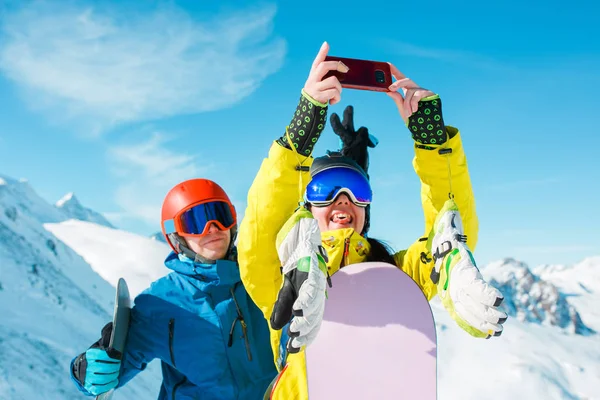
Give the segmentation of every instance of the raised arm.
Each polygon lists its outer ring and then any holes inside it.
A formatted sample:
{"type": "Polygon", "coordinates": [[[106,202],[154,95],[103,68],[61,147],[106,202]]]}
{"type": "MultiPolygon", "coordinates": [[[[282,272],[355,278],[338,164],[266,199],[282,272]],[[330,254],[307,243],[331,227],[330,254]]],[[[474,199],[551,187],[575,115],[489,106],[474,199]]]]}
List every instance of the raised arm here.
{"type": "Polygon", "coordinates": [[[276,236],[286,221],[295,211],[310,179],[309,168],[313,160],[311,156],[312,150],[325,126],[328,105],[339,102],[342,88],[336,77],[322,79],[330,69],[345,72],[343,64],[325,61],[329,46],[324,43],[314,61],[309,75],[301,94],[300,100],[290,123],[281,136],[271,146],[268,157],[264,159],[248,193],[246,210],[239,230],[238,257],[242,280],[252,299],[269,320],[282,281],[281,266],[276,247],[276,236]]]}
{"type": "Polygon", "coordinates": [[[421,199],[423,208],[425,225],[422,237],[410,246],[408,250],[399,252],[396,256],[397,264],[414,278],[430,300],[437,292],[436,287],[430,277],[433,266],[426,247],[427,242],[422,239],[427,237],[432,230],[436,217],[448,199],[453,196],[462,217],[467,244],[473,251],[477,243],[479,227],[473,192],[466,159],[459,130],[445,124],[442,113],[442,103],[440,97],[431,91],[422,88],[406,77],[392,65],[392,72],[397,80],[392,86],[388,95],[393,98],[405,123],[413,138],[415,151],[413,166],[421,182],[421,199]],[[404,97],[397,92],[400,88],[404,93],[404,97]]]}
{"type": "Polygon", "coordinates": [[[408,250],[402,251],[396,255],[398,265],[415,279],[426,295],[429,300],[436,294],[436,288],[430,277],[433,266],[431,256],[428,252],[424,238],[428,236],[433,226],[436,217],[451,193],[454,195],[454,199],[463,218],[464,228],[468,246],[473,250],[477,242],[479,225],[476,212],[475,203],[466,160],[459,131],[455,128],[447,126],[445,130],[449,138],[443,145],[430,149],[415,143],[415,156],[413,160],[413,166],[421,182],[421,199],[425,221],[425,227],[422,237],[411,245],[408,250]],[[450,188],[450,181],[452,186],[452,192],[450,188]]]}
{"type": "Polygon", "coordinates": [[[488,338],[501,335],[508,315],[497,308],[503,300],[503,294],[484,280],[478,269],[472,252],[477,243],[478,225],[474,197],[460,135],[457,129],[445,125],[442,113],[441,99],[432,92],[420,88],[393,67],[392,69],[398,80],[391,89],[403,88],[405,97],[393,91],[389,94],[395,100],[400,112],[415,140],[415,156],[413,165],[421,183],[421,196],[425,218],[425,228],[424,237],[418,240],[406,251],[396,254],[397,264],[415,278],[429,300],[438,293],[444,307],[459,326],[470,335],[480,338],[488,338]]]}

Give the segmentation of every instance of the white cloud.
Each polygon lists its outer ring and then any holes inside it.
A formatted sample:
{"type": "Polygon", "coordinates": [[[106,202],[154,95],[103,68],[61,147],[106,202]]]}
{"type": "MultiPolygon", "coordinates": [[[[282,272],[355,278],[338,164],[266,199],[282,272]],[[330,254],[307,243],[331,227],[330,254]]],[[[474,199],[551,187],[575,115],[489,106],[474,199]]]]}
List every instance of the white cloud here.
{"type": "Polygon", "coordinates": [[[204,166],[200,166],[196,157],[186,154],[182,151],[174,151],[169,149],[167,137],[155,132],[147,141],[130,145],[121,145],[110,148],[109,153],[109,162],[112,172],[116,175],[119,182],[116,192],[115,202],[123,211],[114,215],[123,218],[141,220],[151,226],[157,226],[160,221],[160,211],[163,199],[169,190],[178,183],[187,179],[205,177],[215,168],[207,162],[204,166]]]}
{"type": "Polygon", "coordinates": [[[281,67],[286,51],[286,42],[272,33],[275,6],[242,10],[201,21],[172,5],[161,6],[152,12],[143,14],[125,6],[79,6],[64,2],[28,2],[17,11],[6,12],[2,20],[0,43],[0,70],[21,87],[31,106],[64,123],[78,120],[102,130],[119,123],[153,119],[185,113],[194,113],[224,108],[234,104],[252,93],[264,79],[281,67]]]}

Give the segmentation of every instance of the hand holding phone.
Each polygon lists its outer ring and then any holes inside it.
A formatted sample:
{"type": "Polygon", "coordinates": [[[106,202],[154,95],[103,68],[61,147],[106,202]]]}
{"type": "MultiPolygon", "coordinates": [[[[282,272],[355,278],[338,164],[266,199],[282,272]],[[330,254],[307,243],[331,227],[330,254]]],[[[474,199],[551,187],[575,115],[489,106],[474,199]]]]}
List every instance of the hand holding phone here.
{"type": "Polygon", "coordinates": [[[303,90],[315,100],[321,103],[332,105],[338,103],[341,99],[341,95],[342,87],[337,77],[328,75],[329,72],[334,71],[343,75],[348,69],[344,64],[336,61],[326,61],[327,53],[329,50],[328,42],[324,42],[319,52],[313,62],[310,73],[304,86],[303,90]]]}
{"type": "Polygon", "coordinates": [[[348,72],[342,73],[334,70],[327,73],[324,78],[336,77],[344,88],[349,88],[361,90],[384,92],[389,92],[389,86],[393,83],[390,65],[386,62],[382,62],[358,59],[327,56],[324,61],[331,62],[341,62],[350,68],[348,72]]]}
{"type": "Polygon", "coordinates": [[[416,84],[415,82],[408,78],[392,64],[390,64],[391,71],[396,80],[390,87],[387,95],[393,99],[397,106],[401,116],[405,123],[408,123],[408,118],[416,112],[419,108],[419,103],[421,99],[436,95],[435,93],[416,84]],[[403,92],[402,96],[399,92],[403,92]]]}

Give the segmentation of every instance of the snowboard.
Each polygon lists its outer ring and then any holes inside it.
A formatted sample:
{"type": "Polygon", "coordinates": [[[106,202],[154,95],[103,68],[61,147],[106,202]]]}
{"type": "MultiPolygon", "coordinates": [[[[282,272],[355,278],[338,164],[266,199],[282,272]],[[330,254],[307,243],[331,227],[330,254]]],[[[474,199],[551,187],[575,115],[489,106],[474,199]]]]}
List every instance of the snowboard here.
{"type": "Polygon", "coordinates": [[[323,400],[332,399],[413,399],[428,400],[437,398],[437,340],[433,314],[425,295],[410,277],[395,266],[379,262],[366,262],[346,266],[332,276],[332,287],[328,289],[328,294],[323,321],[317,339],[305,349],[309,399],[323,400]]]}
{"type": "MultiPolygon", "coordinates": [[[[122,353],[124,352],[129,325],[131,307],[131,303],[129,290],[125,280],[121,277],[117,284],[113,317],[113,328],[109,342],[109,346],[117,350],[122,353]]],[[[114,393],[114,389],[96,396],[95,400],[108,400],[112,398],[114,393]]]]}

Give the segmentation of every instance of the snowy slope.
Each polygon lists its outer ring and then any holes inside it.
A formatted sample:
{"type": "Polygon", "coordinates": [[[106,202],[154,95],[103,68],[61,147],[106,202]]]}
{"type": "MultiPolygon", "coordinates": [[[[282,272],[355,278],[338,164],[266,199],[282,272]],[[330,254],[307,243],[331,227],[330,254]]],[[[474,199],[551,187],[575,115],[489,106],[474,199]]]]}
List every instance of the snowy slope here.
{"type": "Polygon", "coordinates": [[[556,400],[561,399],[600,399],[600,339],[596,336],[585,336],[562,333],[559,329],[520,321],[511,317],[505,324],[505,331],[501,337],[488,340],[472,338],[457,327],[436,299],[433,306],[438,333],[438,396],[439,400],[454,399],[493,399],[497,400],[530,399],[556,400]]]}
{"type": "Polygon", "coordinates": [[[586,292],[580,297],[581,302],[571,304],[572,298],[559,291],[555,293],[554,288],[562,288],[559,282],[576,288],[580,279],[586,279],[589,286],[600,284],[600,258],[594,258],[572,267],[557,267],[537,275],[541,269],[530,271],[526,264],[509,258],[480,268],[484,278],[502,288],[506,298],[502,308],[510,314],[502,336],[488,340],[476,339],[463,332],[450,318],[437,297],[432,303],[438,334],[438,353],[439,399],[575,399],[600,399],[600,334],[576,333],[572,318],[563,319],[565,310],[577,313],[581,318],[581,324],[595,330],[600,329],[594,316],[594,310],[600,303],[586,292]],[[565,271],[578,272],[573,275],[565,271]]]}
{"type": "MultiPolygon", "coordinates": [[[[112,318],[114,288],[93,271],[85,260],[42,227],[44,222],[57,222],[64,219],[61,211],[40,198],[26,182],[0,176],[0,399],[20,400],[39,399],[81,399],[82,397],[70,380],[68,369],[71,359],[98,339],[101,327],[112,318]]],[[[154,398],[157,389],[156,372],[150,371],[135,378],[115,399],[154,398]]]]}
{"type": "Polygon", "coordinates": [[[2,196],[6,197],[10,197],[11,201],[6,200],[4,212],[6,217],[14,221],[13,217],[20,213],[27,215],[37,221],[46,222],[59,222],[65,220],[65,216],[59,209],[49,206],[48,203],[37,195],[25,179],[17,180],[1,175],[0,176],[0,184],[2,196]]]}
{"type": "Polygon", "coordinates": [[[70,192],[57,202],[55,205],[64,214],[67,219],[73,219],[92,222],[101,225],[112,228],[114,227],[104,216],[82,205],[72,192],[70,192]]]}
{"type": "Polygon", "coordinates": [[[556,286],[567,296],[569,303],[573,304],[584,316],[583,319],[585,323],[598,332],[600,332],[600,256],[587,258],[581,262],[571,266],[553,265],[542,265],[533,270],[543,279],[552,283],[556,286]]]}
{"type": "Polygon", "coordinates": [[[70,220],[60,223],[46,223],[44,227],[77,253],[91,266],[93,270],[112,285],[115,286],[119,278],[123,277],[127,282],[132,296],[136,295],[149,286],[151,282],[171,272],[164,266],[164,261],[171,249],[164,243],[150,238],[84,221],[70,220]]]}

